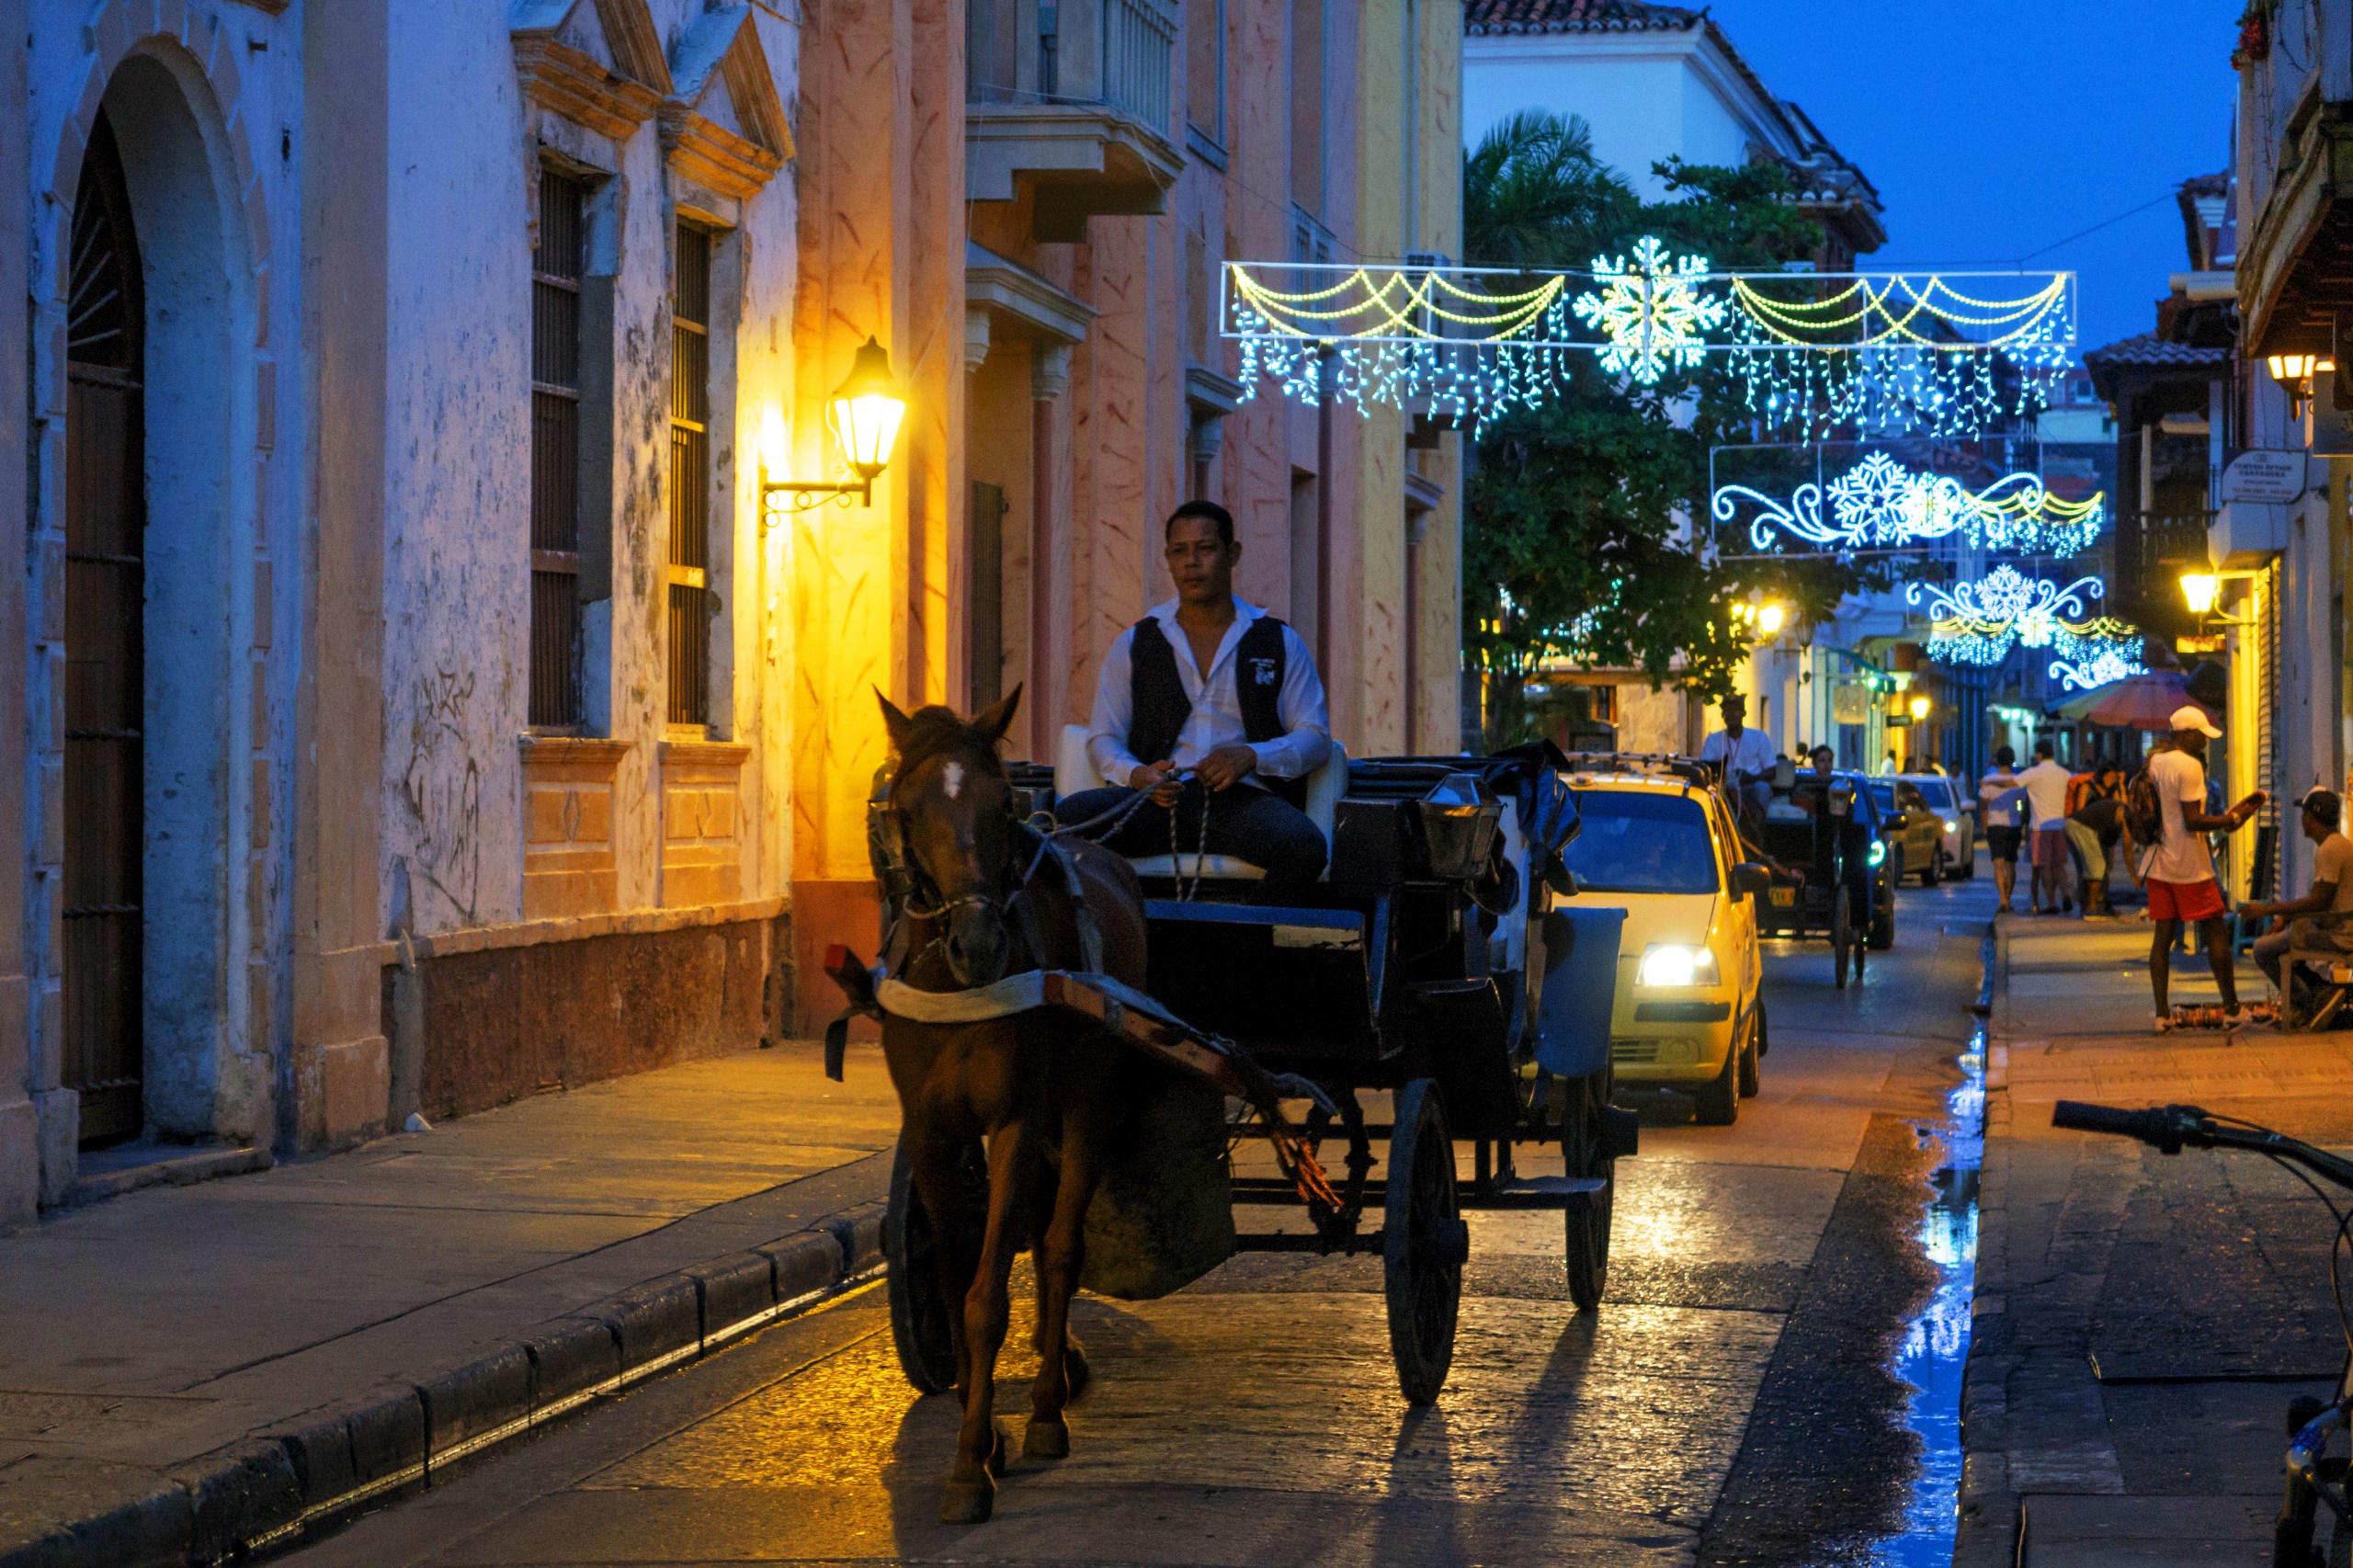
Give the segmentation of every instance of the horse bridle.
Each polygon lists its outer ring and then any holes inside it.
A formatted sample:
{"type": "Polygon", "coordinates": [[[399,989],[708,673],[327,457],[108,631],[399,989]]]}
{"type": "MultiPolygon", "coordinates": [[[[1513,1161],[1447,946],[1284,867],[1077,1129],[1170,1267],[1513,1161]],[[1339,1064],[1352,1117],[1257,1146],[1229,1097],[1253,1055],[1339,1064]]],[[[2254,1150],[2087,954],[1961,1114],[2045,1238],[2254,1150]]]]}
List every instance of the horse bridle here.
{"type": "MultiPolygon", "coordinates": [[[[900,809],[893,799],[898,778],[871,812],[870,845],[886,902],[885,963],[896,941],[903,920],[938,923],[937,934],[922,948],[910,952],[892,969],[903,971],[947,941],[946,921],[959,910],[972,908],[987,912],[1010,932],[1017,924],[1006,919],[1007,911],[1020,906],[1023,917],[1017,925],[1034,952],[1039,946],[1034,919],[1022,905],[1021,896],[1029,878],[1026,873],[1009,893],[969,892],[951,899],[943,897],[936,881],[907,848],[900,809]]],[[[1035,832],[1008,801],[1007,812],[1017,836],[1024,830],[1035,832]]],[[[998,871],[1000,880],[1010,880],[1015,867],[1011,862],[998,871]]]]}

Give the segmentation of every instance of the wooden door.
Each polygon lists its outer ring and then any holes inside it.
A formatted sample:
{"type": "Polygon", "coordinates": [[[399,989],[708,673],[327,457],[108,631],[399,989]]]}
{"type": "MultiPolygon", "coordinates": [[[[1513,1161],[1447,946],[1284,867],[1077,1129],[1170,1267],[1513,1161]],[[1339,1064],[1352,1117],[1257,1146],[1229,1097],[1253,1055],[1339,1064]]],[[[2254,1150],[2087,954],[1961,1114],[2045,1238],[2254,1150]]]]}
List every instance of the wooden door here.
{"type": "Polygon", "coordinates": [[[142,1126],[142,858],[143,847],[143,536],[145,521],[141,273],[127,191],[113,135],[102,113],[85,157],[73,227],[73,285],[68,333],[64,724],[63,1084],[80,1092],[80,1135],[85,1146],[137,1135],[142,1126]]]}

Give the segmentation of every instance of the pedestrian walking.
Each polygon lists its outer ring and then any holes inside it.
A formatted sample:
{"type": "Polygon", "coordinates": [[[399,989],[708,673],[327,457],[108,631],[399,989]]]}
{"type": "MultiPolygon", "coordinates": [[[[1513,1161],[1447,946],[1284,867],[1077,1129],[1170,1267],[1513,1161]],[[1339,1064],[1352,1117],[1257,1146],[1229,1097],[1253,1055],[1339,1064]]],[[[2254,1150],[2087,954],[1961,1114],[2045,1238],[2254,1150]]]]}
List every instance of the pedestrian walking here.
{"type": "Polygon", "coordinates": [[[2270,980],[2280,1003],[2287,1003],[2287,978],[2281,966],[2289,949],[2353,951],[2353,842],[2339,831],[2343,805],[2337,794],[2316,786],[2301,801],[2300,826],[2305,836],[2317,846],[2311,890],[2305,898],[2291,901],[2243,903],[2239,908],[2243,920],[2280,919],[2280,928],[2257,937],[2253,946],[2254,960],[2270,980]]]}
{"type": "Polygon", "coordinates": [[[2079,862],[2085,918],[2110,918],[2113,915],[2110,889],[2111,870],[2119,859],[2130,859],[2132,846],[2124,824],[2122,770],[2110,763],[2106,763],[2071,783],[2069,813],[2063,824],[2067,839],[2079,862]]]}
{"type": "Polygon", "coordinates": [[[2064,826],[2070,774],[2054,760],[2054,747],[2048,739],[2035,743],[2036,763],[2018,776],[2018,783],[2025,791],[2030,817],[2031,901],[2034,914],[2068,912],[2074,907],[2069,889],[2069,852],[2064,826]]]}
{"type": "Polygon", "coordinates": [[[2153,801],[2128,790],[2129,820],[2154,807],[2155,823],[2134,822],[2135,836],[2151,840],[2142,863],[2154,929],[2150,962],[2155,1031],[2162,1034],[2175,1027],[2168,998],[2171,948],[2177,933],[2189,922],[2198,925],[2222,1001],[2226,1024],[2246,1022],[2239,1003],[2224,918],[2226,904],[2214,874],[2207,834],[2234,832],[2255,814],[2268,797],[2259,789],[2227,812],[2210,815],[2204,759],[2209,741],[2221,735],[2195,704],[2182,706],[2170,716],[2171,745],[2151,756],[2144,772],[2153,801]]]}
{"type": "Polygon", "coordinates": [[[1993,766],[1980,779],[1978,797],[1997,891],[1999,913],[2010,913],[2021,834],[2018,814],[2023,804],[2023,792],[2014,771],[2015,751],[2006,744],[1995,750],[1993,766]]]}

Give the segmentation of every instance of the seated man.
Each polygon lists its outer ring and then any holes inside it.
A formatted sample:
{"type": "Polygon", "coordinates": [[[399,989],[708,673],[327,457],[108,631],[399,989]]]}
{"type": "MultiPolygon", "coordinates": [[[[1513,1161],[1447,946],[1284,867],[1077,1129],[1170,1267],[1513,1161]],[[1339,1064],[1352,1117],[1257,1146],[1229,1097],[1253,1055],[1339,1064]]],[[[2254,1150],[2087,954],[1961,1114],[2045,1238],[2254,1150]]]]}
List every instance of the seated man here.
{"type": "Polygon", "coordinates": [[[1700,761],[1718,765],[1726,787],[1760,813],[1769,805],[1769,780],[1778,756],[1769,736],[1745,726],[1746,706],[1745,695],[1734,693],[1722,699],[1720,707],[1724,727],[1706,737],[1700,754],[1700,761]]]}
{"type": "Polygon", "coordinates": [[[2289,949],[2353,951],[2353,842],[2338,831],[2341,813],[2340,797],[2324,788],[2314,787],[2302,800],[2299,822],[2304,835],[2317,846],[2311,892],[2302,900],[2266,903],[2250,901],[2240,905],[2242,918],[2278,916],[2288,922],[2280,929],[2258,937],[2252,946],[2255,960],[2270,979],[2283,1003],[2288,999],[2283,959],[2289,949]]]}
{"type": "Polygon", "coordinates": [[[1304,777],[1324,762],[1330,746],[1325,695],[1309,649],[1287,625],[1232,594],[1233,571],[1241,552],[1230,514],[1213,503],[1194,500],[1177,507],[1165,526],[1165,558],[1178,595],[1116,638],[1102,665],[1087,744],[1090,759],[1109,786],[1073,796],[1057,808],[1062,822],[1079,824],[1148,790],[1152,798],[1104,842],[1129,857],[1170,853],[1173,842],[1188,857],[1202,846],[1205,812],[1207,852],[1237,858],[1266,872],[1260,896],[1279,904],[1310,893],[1327,859],[1324,835],[1304,813],[1304,777]]]}

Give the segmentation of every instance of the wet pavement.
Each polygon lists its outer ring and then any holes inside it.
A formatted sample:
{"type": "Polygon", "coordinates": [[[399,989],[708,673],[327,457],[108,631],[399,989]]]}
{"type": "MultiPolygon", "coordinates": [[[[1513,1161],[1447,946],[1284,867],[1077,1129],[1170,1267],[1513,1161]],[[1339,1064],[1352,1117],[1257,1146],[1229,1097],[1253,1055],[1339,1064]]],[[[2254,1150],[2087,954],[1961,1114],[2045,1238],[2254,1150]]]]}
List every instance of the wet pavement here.
{"type": "MultiPolygon", "coordinates": [[[[1146,1303],[1084,1300],[1073,1314],[1097,1375],[1071,1413],[1072,1456],[1052,1465],[1015,1461],[988,1525],[948,1528],[934,1521],[956,1421],[951,1399],[917,1399],[896,1369],[881,1293],[872,1288],[628,1394],[282,1559],[305,1565],[552,1565],[820,1562],[1180,1563],[1907,1563],[1949,1561],[1960,1363],[1966,1343],[1975,1167],[1968,1073],[1990,888],[1984,881],[1903,892],[1896,950],[1874,956],[1862,987],[1834,991],[1826,949],[1775,943],[1768,957],[1771,1041],[1762,1088],[1732,1128],[1694,1127],[1680,1096],[1628,1094],[1644,1119],[1643,1157],[1621,1164],[1608,1298],[1584,1315],[1566,1299],[1557,1214],[1474,1214],[1458,1347],[1449,1385],[1434,1409],[1405,1407],[1391,1372],[1378,1260],[1248,1254],[1177,1295],[1146,1303]]],[[[1017,1438],[1029,1367],[1009,1347],[999,1399],[1017,1438]]]]}

